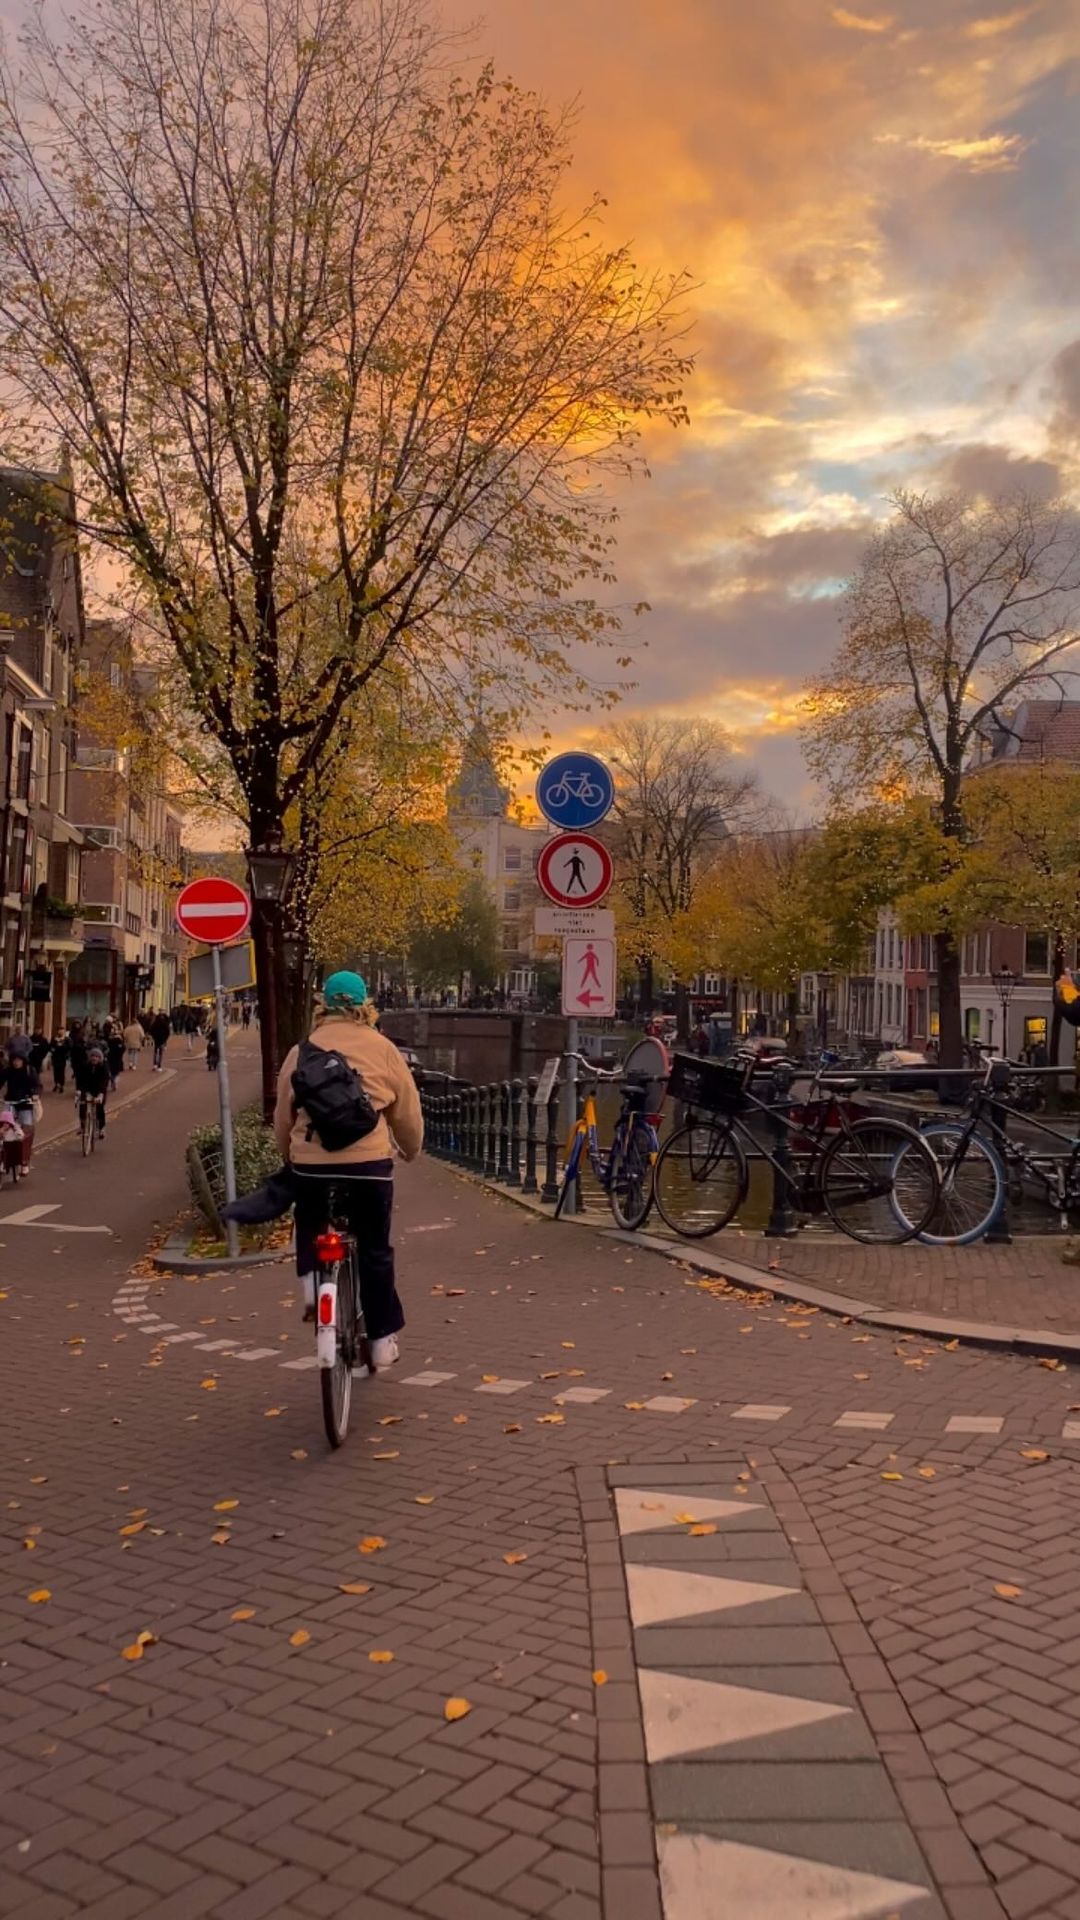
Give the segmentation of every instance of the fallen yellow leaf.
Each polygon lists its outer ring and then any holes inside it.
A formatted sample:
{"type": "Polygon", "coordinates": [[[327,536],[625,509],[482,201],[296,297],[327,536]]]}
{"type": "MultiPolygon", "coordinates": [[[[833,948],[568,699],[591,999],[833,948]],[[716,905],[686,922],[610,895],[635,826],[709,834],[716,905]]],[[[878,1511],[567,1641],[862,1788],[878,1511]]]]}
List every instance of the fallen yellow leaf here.
{"type": "Polygon", "coordinates": [[[215,1504],[213,1510],[216,1512],[226,1512],[234,1510],[239,1506],[239,1499],[223,1499],[215,1504]]]}
{"type": "Polygon", "coordinates": [[[1044,1462],[1050,1459],[1050,1455],[1048,1451],[1035,1448],[1021,1450],[1021,1457],[1029,1461],[1036,1462],[1044,1462]]]}
{"type": "Polygon", "coordinates": [[[30,1484],[35,1486],[45,1484],[47,1483],[47,1476],[40,1475],[40,1476],[31,1477],[30,1484]]]}
{"type": "Polygon", "coordinates": [[[455,1722],[467,1716],[471,1711],[471,1704],[467,1699],[460,1697],[452,1697],[447,1700],[444,1706],[444,1719],[448,1722],[455,1722]]]}
{"type": "Polygon", "coordinates": [[[563,1349],[573,1350],[577,1344],[573,1341],[567,1341],[565,1340],[560,1343],[563,1349]]]}
{"type": "Polygon", "coordinates": [[[689,1529],[690,1536],[699,1537],[715,1534],[717,1530],[716,1525],[711,1523],[695,1523],[689,1529]]]}
{"type": "Polygon", "coordinates": [[[512,1423],[504,1426],[503,1430],[504,1434],[520,1433],[522,1428],[520,1423],[512,1423]]]}
{"type": "Polygon", "coordinates": [[[504,1563],[511,1566],[519,1564],[527,1560],[528,1556],[525,1552],[511,1552],[503,1555],[504,1563]]]}
{"type": "Polygon", "coordinates": [[[381,1417],[378,1422],[381,1426],[388,1426],[401,1423],[404,1417],[400,1415],[386,1415],[381,1417]]]}
{"type": "Polygon", "coordinates": [[[366,1536],[358,1545],[358,1549],[361,1553],[368,1554],[376,1552],[385,1548],[387,1543],[384,1537],[378,1536],[366,1536]]]}
{"type": "Polygon", "coordinates": [[[51,1600],[52,1596],[50,1590],[46,1588],[42,1588],[30,1592],[27,1597],[30,1604],[42,1604],[51,1600]]]}
{"type": "MultiPolygon", "coordinates": [[[[676,1515],[675,1520],[677,1524],[681,1524],[690,1525],[695,1523],[697,1518],[692,1512],[684,1512],[676,1515]]],[[[652,1510],[660,1510],[660,1503],[642,1503],[652,1510]]]]}
{"type": "Polygon", "coordinates": [[[608,1676],[605,1670],[601,1669],[595,1669],[592,1674],[593,1684],[597,1687],[603,1687],[607,1682],[608,1676]]]}
{"type": "Polygon", "coordinates": [[[359,1582],[345,1582],[339,1584],[339,1591],[351,1595],[357,1596],[366,1594],[371,1591],[370,1584],[359,1582]]]}
{"type": "Polygon", "coordinates": [[[292,1647],[299,1648],[309,1643],[311,1637],[309,1631],[302,1629],[298,1629],[290,1636],[289,1643],[292,1647]]]}
{"type": "Polygon", "coordinates": [[[550,1412],[537,1417],[537,1424],[563,1424],[565,1421],[565,1415],[560,1412],[550,1412]]]}
{"type": "Polygon", "coordinates": [[[483,1384],[490,1384],[498,1382],[500,1378],[499,1374],[487,1373],[481,1376],[483,1384]]]}
{"type": "Polygon", "coordinates": [[[229,1543],[230,1539],[230,1535],[227,1529],[221,1529],[212,1534],[211,1538],[213,1543],[223,1546],[229,1543]]]}
{"type": "Polygon", "coordinates": [[[375,1664],[387,1664],[393,1662],[395,1658],[393,1651],[382,1649],[369,1651],[368,1657],[369,1661],[375,1664]]]}
{"type": "Polygon", "coordinates": [[[883,1472],[880,1477],[885,1481],[896,1482],[901,1481],[904,1477],[902,1473],[896,1472],[883,1472]]]}
{"type": "Polygon", "coordinates": [[[542,1373],[537,1377],[542,1381],[549,1381],[557,1379],[561,1377],[560,1370],[542,1373]]]}
{"type": "Polygon", "coordinates": [[[278,1407],[270,1407],[264,1411],[264,1418],[272,1418],[279,1417],[285,1409],[278,1407]]]}
{"type": "Polygon", "coordinates": [[[672,1372],[666,1372],[661,1375],[661,1380],[667,1382],[673,1380],[674,1376],[672,1372]]]}
{"type": "Polygon", "coordinates": [[[374,1453],[371,1457],[375,1460],[382,1461],[394,1460],[400,1458],[400,1450],[387,1450],[374,1453]]]}
{"type": "Polygon", "coordinates": [[[1023,1591],[1020,1587],[1006,1583],[1001,1583],[994,1586],[994,1593],[999,1597],[1006,1599],[1013,1599],[1020,1596],[1023,1591]]]}
{"type": "Polygon", "coordinates": [[[958,1339],[954,1338],[944,1344],[944,1351],[954,1351],[958,1350],[960,1344],[958,1339]]]}
{"type": "Polygon", "coordinates": [[[256,1609],[248,1607],[237,1608],[232,1614],[230,1619],[234,1622],[243,1622],[251,1619],[255,1617],[256,1609]]]}
{"type": "Polygon", "coordinates": [[[1048,1370],[1061,1371],[1065,1370],[1064,1362],[1055,1358],[1045,1357],[1040,1359],[1038,1363],[1040,1367],[1048,1370]]]}
{"type": "Polygon", "coordinates": [[[917,1468],[916,1471],[919,1476],[925,1479],[931,1479],[936,1477],[936,1469],[931,1466],[924,1465],[917,1468]]]}
{"type": "Polygon", "coordinates": [[[149,1510],[145,1508],[139,1508],[137,1509],[129,1510],[128,1519],[136,1520],[145,1517],[149,1510]]]}
{"type": "Polygon", "coordinates": [[[415,1496],[415,1503],[423,1506],[427,1506],[434,1503],[435,1496],[430,1494],[415,1496]]]}
{"type": "Polygon", "coordinates": [[[121,1537],[129,1537],[137,1535],[144,1529],[146,1523],[142,1519],[127,1525],[120,1529],[120,1533],[121,1537]]]}
{"type": "Polygon", "coordinates": [[[644,1410],[644,1403],[634,1401],[624,1403],[625,1409],[635,1411],[644,1410]]]}
{"type": "Polygon", "coordinates": [[[300,1448],[291,1451],[291,1457],[295,1460],[303,1460],[308,1458],[307,1450],[300,1448]]]}
{"type": "Polygon", "coordinates": [[[217,1380],[211,1377],[203,1380],[200,1384],[203,1390],[212,1391],[217,1389],[217,1380]]]}
{"type": "Polygon", "coordinates": [[[458,1414],[452,1417],[454,1424],[467,1424],[469,1416],[465,1414],[458,1414]]]}

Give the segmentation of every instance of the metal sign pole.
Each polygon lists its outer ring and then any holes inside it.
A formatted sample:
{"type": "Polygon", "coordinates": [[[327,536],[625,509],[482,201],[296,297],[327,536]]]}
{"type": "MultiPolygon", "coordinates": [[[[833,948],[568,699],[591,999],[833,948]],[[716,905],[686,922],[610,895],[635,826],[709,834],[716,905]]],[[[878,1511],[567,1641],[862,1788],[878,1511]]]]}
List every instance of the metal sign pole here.
{"type": "MultiPolygon", "coordinates": [[[[236,1185],[233,1134],[224,1009],[224,993],[219,945],[212,946],[213,972],[218,1048],[218,1078],[224,1178],[226,1202],[230,1203],[236,1199],[236,1185]]],[[[228,1256],[235,1256],[239,1253],[237,1225],[231,1221],[226,1223],[226,1240],[228,1256]]]]}

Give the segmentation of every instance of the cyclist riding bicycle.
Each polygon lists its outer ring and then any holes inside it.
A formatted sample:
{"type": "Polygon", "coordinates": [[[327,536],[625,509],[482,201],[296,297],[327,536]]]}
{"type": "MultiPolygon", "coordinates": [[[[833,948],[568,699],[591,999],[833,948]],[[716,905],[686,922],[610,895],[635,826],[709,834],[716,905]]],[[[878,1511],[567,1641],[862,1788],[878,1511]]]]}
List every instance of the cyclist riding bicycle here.
{"type": "Polygon", "coordinates": [[[390,1237],[393,1200],[393,1147],[409,1162],[418,1156],[423,1142],[423,1122],[417,1088],[400,1050],[377,1031],[365,981],[355,973],[340,970],[327,979],[310,1039],[290,1051],[280,1070],[274,1128],[278,1147],[290,1164],[296,1191],[297,1273],[304,1289],[305,1319],[315,1318],[314,1240],[328,1225],[332,1191],[335,1212],[344,1219],[357,1244],[361,1301],[376,1371],[398,1360],[398,1335],[406,1321],[395,1283],[394,1255],[390,1237]]]}
{"type": "Polygon", "coordinates": [[[98,1141],[104,1141],[106,1126],[106,1104],[111,1082],[110,1070],[103,1048],[95,1042],[74,1058],[75,1081],[80,1113],[83,1101],[89,1099],[95,1103],[98,1141]]]}

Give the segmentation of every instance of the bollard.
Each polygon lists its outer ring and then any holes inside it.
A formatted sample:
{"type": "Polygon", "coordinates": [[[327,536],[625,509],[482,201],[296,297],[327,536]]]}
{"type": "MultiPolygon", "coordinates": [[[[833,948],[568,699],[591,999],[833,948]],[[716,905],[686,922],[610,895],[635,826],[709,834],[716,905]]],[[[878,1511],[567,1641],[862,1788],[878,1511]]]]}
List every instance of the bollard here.
{"type": "Polygon", "coordinates": [[[488,1087],[488,1125],[485,1164],[485,1175],[490,1179],[496,1179],[498,1168],[497,1146],[498,1132],[498,1108],[499,1090],[497,1084],[491,1082],[488,1087]]]}
{"type": "Polygon", "coordinates": [[[456,1085],[450,1091],[450,1130],[449,1149],[450,1155],[455,1161],[462,1159],[462,1098],[461,1091],[456,1085]]]}
{"type": "Polygon", "coordinates": [[[472,1166],[480,1165],[481,1115],[481,1093],[478,1087],[474,1086],[470,1089],[469,1104],[470,1111],[469,1126],[469,1159],[472,1166]]]}
{"type": "Polygon", "coordinates": [[[498,1164],[497,1179],[504,1184],[509,1184],[509,1141],[510,1119],[510,1081],[505,1081],[500,1084],[499,1097],[499,1119],[498,1164]]]}
{"type": "MultiPolygon", "coordinates": [[[[1005,1163],[1006,1177],[1000,1206],[984,1237],[983,1244],[995,1244],[1006,1245],[1013,1244],[1009,1218],[1009,1166],[1002,1149],[1001,1158],[1005,1163]]],[[[1003,1134],[1007,1134],[1008,1112],[995,1103],[991,1108],[991,1119],[1003,1134]]]]}
{"type": "Polygon", "coordinates": [[[521,1080],[517,1077],[510,1083],[509,1094],[510,1117],[509,1136],[509,1159],[507,1175],[507,1184],[517,1187],[521,1186],[521,1113],[523,1089],[521,1080]]]}
{"type": "MultiPolygon", "coordinates": [[[[766,1119],[767,1132],[771,1138],[776,1165],[772,1169],[773,1181],[772,1206],[764,1237],[784,1238],[793,1236],[797,1231],[798,1222],[790,1203],[792,1188],[790,1182],[792,1163],[790,1151],[790,1129],[779,1115],[767,1114],[766,1119]]],[[[774,1075],[769,1095],[769,1105],[777,1104],[790,1088],[790,1075],[783,1076],[778,1068],[774,1075]]]]}
{"type": "Polygon", "coordinates": [[[437,1093],[434,1097],[434,1128],[435,1150],[439,1158],[444,1156],[444,1096],[437,1093]]]}
{"type": "Polygon", "coordinates": [[[473,1146],[473,1165],[478,1171],[482,1171],[484,1159],[485,1091],[481,1085],[475,1089],[474,1115],[475,1123],[473,1146]]]}
{"type": "Polygon", "coordinates": [[[559,1196],[559,1088],[557,1083],[553,1089],[546,1108],[545,1164],[545,1179],[541,1197],[546,1201],[556,1202],[559,1196]]]}
{"type": "Polygon", "coordinates": [[[527,1193],[534,1194],[538,1192],[537,1169],[537,1143],[535,1098],[538,1082],[536,1076],[531,1076],[528,1081],[525,1092],[526,1110],[525,1169],[522,1190],[527,1193]]]}

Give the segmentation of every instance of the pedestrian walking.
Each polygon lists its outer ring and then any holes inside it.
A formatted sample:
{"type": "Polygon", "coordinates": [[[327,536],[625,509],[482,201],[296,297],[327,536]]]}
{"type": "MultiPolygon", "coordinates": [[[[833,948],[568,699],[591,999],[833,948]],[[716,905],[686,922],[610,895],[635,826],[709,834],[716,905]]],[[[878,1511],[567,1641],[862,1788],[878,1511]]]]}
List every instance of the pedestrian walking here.
{"type": "Polygon", "coordinates": [[[50,1051],[50,1060],[52,1071],[54,1092],[63,1093],[65,1089],[66,1077],[71,1048],[70,1038],[66,1029],[60,1028],[54,1035],[50,1051]]]}
{"type": "Polygon", "coordinates": [[[343,1210],[358,1246],[361,1299],[376,1370],[398,1360],[398,1337],[405,1316],[396,1287],[391,1231],[393,1199],[393,1142],[407,1162],[420,1154],[424,1128],[417,1088],[400,1050],[374,1028],[365,982],[353,972],[335,972],[326,982],[310,1039],[291,1049],[280,1070],[274,1127],[277,1144],[291,1166],[296,1186],[297,1272],[303,1286],[306,1317],[315,1317],[314,1240],[327,1224],[332,1193],[343,1210]]]}
{"type": "Polygon", "coordinates": [[[153,1045],[153,1071],[160,1072],[163,1068],[165,1050],[172,1031],[172,1025],[168,1014],[163,1010],[159,1010],[153,1017],[150,1029],[150,1035],[153,1045]]]}
{"type": "Polygon", "coordinates": [[[145,1041],[144,1030],[138,1021],[132,1020],[123,1029],[123,1040],[126,1069],[133,1072],[137,1069],[139,1056],[145,1041]]]}
{"type": "Polygon", "coordinates": [[[115,1092],[119,1075],[124,1071],[125,1049],[125,1041],[123,1031],[118,1022],[111,1020],[105,1041],[105,1055],[109,1070],[110,1090],[115,1092]]]}
{"type": "Polygon", "coordinates": [[[50,1044],[43,1030],[39,1027],[35,1032],[31,1040],[30,1061],[35,1071],[40,1075],[50,1052],[50,1044]]]}
{"type": "Polygon", "coordinates": [[[187,1050],[190,1054],[194,1049],[196,1039],[202,1031],[201,1019],[195,1010],[189,1009],[184,1018],[184,1030],[187,1050]]]}
{"type": "Polygon", "coordinates": [[[209,1071],[217,1071],[219,1064],[219,1044],[216,1030],[212,1029],[207,1038],[206,1047],[206,1066],[209,1071]]]}
{"type": "Polygon", "coordinates": [[[250,1002],[244,1001],[242,1008],[242,1025],[244,1032],[250,1028],[252,1011],[250,1002]]]}
{"type": "Polygon", "coordinates": [[[0,1093],[13,1113],[16,1124],[22,1131],[19,1174],[22,1179],[28,1178],[35,1128],[41,1117],[40,1078],[31,1061],[32,1042],[27,1035],[14,1035],[6,1043],[6,1063],[0,1070],[0,1093]]]}

